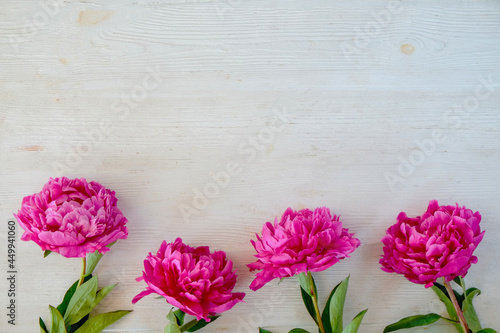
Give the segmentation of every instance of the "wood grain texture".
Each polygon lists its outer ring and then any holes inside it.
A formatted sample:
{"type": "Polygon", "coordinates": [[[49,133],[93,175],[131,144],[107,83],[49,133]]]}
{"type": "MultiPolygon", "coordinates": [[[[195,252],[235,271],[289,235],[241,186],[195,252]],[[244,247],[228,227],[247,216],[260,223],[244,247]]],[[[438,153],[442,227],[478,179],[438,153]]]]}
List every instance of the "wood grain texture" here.
{"type": "MultiPolygon", "coordinates": [[[[237,290],[247,292],[246,303],[237,305],[203,332],[257,332],[258,325],[279,333],[298,327],[314,331],[293,279],[273,283],[254,293],[247,288],[253,277],[244,266],[254,259],[249,240],[264,224],[291,206],[295,208],[329,206],[364,244],[348,259],[315,276],[323,294],[321,306],[331,288],[350,273],[351,281],[345,316],[350,319],[363,308],[369,308],[359,333],[382,332],[384,326],[408,315],[446,311],[431,291],[379,270],[380,239],[401,210],[417,216],[432,198],[451,205],[456,202],[481,212],[486,236],[476,252],[480,260],[468,273],[467,283],[484,290],[475,303],[484,327],[500,328],[500,289],[499,225],[500,151],[500,2],[492,0],[468,1],[298,1],[230,0],[120,1],[26,1],[2,0],[0,8],[0,214],[3,226],[18,209],[24,196],[39,191],[50,176],[87,177],[116,191],[120,207],[129,220],[129,238],[116,244],[97,269],[101,285],[120,283],[98,310],[131,309],[135,311],[109,328],[108,332],[163,332],[169,305],[151,296],[132,306],[131,300],[144,286],[136,281],[147,253],[156,250],[163,239],[171,241],[178,235],[191,245],[206,245],[227,251],[239,273],[237,290]],[[179,207],[193,204],[193,197],[230,163],[239,165],[239,172],[195,215],[184,217],[179,207]],[[401,163],[415,162],[411,172],[401,172],[401,163]],[[400,177],[391,185],[388,175],[400,177]]],[[[18,241],[17,326],[8,325],[2,313],[0,332],[35,333],[38,316],[49,317],[48,304],[56,304],[79,273],[80,262],[52,255],[44,259],[37,245],[18,241]]],[[[455,331],[444,322],[410,332],[451,333],[455,331]]],[[[6,305],[6,279],[0,279],[0,306],[6,305]]],[[[0,250],[2,267],[6,267],[6,248],[0,250]]],[[[0,234],[4,245],[7,229],[1,227],[0,234]]]]}

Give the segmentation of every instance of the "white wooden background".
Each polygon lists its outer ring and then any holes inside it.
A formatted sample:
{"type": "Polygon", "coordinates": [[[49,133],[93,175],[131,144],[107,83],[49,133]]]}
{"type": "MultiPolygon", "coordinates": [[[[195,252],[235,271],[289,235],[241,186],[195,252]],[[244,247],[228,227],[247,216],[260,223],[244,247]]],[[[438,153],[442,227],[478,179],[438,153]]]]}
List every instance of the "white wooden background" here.
{"type": "MultiPolygon", "coordinates": [[[[132,306],[130,301],[145,285],[134,280],[141,272],[143,259],[149,251],[156,251],[161,241],[181,236],[187,243],[226,250],[240,273],[236,291],[247,291],[246,304],[239,304],[204,331],[257,332],[257,325],[279,333],[298,327],[313,330],[313,323],[304,310],[295,279],[272,283],[255,293],[247,288],[253,277],[244,266],[254,259],[249,239],[267,222],[288,208],[329,206],[363,243],[350,259],[316,275],[323,305],[327,294],[335,284],[351,273],[351,283],[346,308],[346,321],[365,308],[369,309],[359,333],[381,332],[384,326],[408,315],[445,311],[431,291],[379,270],[380,239],[401,210],[416,215],[424,211],[429,200],[437,199],[443,204],[459,203],[481,212],[486,236],[476,252],[480,262],[472,267],[465,281],[483,290],[475,302],[484,326],[500,329],[500,226],[499,222],[500,154],[500,2],[495,0],[393,1],[146,0],[142,1],[2,0],[0,4],[0,208],[2,245],[6,239],[6,223],[19,208],[23,196],[38,192],[50,176],[86,177],[117,191],[119,206],[129,220],[129,239],[120,242],[105,256],[97,271],[101,286],[119,281],[119,285],[97,310],[134,309],[133,313],[109,328],[110,332],[163,332],[169,306],[151,296],[132,306]],[[226,186],[214,188],[211,177],[227,168],[228,162],[239,167],[226,186]],[[193,206],[196,191],[206,189],[212,198],[193,206]],[[195,207],[197,215],[183,216],[181,208],[195,207]]],[[[4,311],[8,301],[6,278],[0,278],[0,332],[37,332],[38,315],[48,318],[48,304],[56,305],[69,285],[78,277],[81,262],[52,255],[45,259],[35,243],[18,242],[17,326],[8,325],[4,311]]],[[[442,321],[428,328],[414,329],[408,332],[455,332],[442,321]]],[[[6,245],[1,248],[2,270],[7,271],[6,245]]]]}

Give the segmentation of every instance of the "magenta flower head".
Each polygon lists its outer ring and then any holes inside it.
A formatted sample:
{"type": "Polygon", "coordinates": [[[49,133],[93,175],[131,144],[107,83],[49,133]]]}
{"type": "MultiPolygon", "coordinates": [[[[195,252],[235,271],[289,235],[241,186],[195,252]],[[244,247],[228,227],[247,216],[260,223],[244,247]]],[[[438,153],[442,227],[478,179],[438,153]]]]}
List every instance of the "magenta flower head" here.
{"type": "Polygon", "coordinates": [[[183,243],[181,238],[177,238],[174,243],[168,243],[164,240],[155,256],[150,252],[145,261],[143,275],[136,280],[144,280],[147,284],[147,289],[134,297],[132,303],[135,303],[145,296],[154,293],[164,297],[169,304],[192,316],[196,316],[197,320],[203,319],[209,323],[209,316],[221,313],[230,309],[244,298],[245,293],[232,293],[237,276],[232,269],[233,264],[231,260],[226,259],[226,252],[220,251],[210,252],[209,247],[205,246],[194,248],[183,243]]]}
{"type": "Polygon", "coordinates": [[[380,260],[383,271],[403,274],[409,281],[419,284],[425,284],[426,288],[431,287],[438,278],[443,277],[449,282],[458,276],[464,277],[472,264],[477,262],[477,257],[472,254],[483,238],[484,232],[481,232],[479,225],[481,218],[480,214],[464,207],[454,206],[439,206],[438,202],[434,200],[429,203],[427,212],[420,217],[410,218],[404,212],[400,213],[397,219],[397,223],[389,228],[386,235],[382,240],[384,254],[380,260]]]}
{"type": "Polygon", "coordinates": [[[323,271],[345,258],[360,245],[360,241],[348,233],[348,229],[342,228],[342,223],[336,215],[332,217],[328,208],[317,208],[313,211],[306,209],[295,211],[288,207],[279,222],[276,217],[274,224],[267,221],[262,230],[262,237],[257,236],[257,240],[251,242],[257,252],[256,256],[258,260],[248,265],[250,271],[259,270],[249,289],[258,290],[268,282],[276,278],[290,277],[302,273],[323,271]]]}
{"type": "Polygon", "coordinates": [[[27,241],[32,240],[43,249],[58,253],[66,257],[85,257],[87,253],[99,252],[104,253],[108,251],[107,245],[121,239],[127,238],[128,231],[125,225],[127,220],[117,206],[117,200],[115,196],[115,192],[105,188],[97,182],[88,182],[84,179],[69,179],[64,177],[54,179],[50,178],[49,182],[45,184],[41,192],[24,197],[21,208],[15,216],[25,232],[20,239],[27,241]]]}

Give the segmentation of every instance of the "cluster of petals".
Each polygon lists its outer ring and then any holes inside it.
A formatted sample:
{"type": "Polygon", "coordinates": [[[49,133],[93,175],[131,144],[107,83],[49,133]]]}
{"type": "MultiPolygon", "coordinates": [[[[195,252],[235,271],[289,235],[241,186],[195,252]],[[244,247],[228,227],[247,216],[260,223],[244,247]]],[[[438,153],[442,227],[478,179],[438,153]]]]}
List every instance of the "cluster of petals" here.
{"type": "Polygon", "coordinates": [[[118,240],[127,238],[128,232],[126,225],[127,220],[117,206],[117,201],[114,191],[107,189],[97,182],[88,182],[84,179],[69,179],[65,177],[50,179],[39,193],[24,197],[21,208],[15,216],[24,231],[21,239],[25,241],[34,241],[44,250],[56,252],[66,257],[85,257],[87,253],[98,251],[102,254],[110,249],[106,246],[118,240]]]}
{"type": "Polygon", "coordinates": [[[448,282],[459,276],[464,277],[472,264],[477,263],[477,257],[473,253],[483,238],[484,233],[480,229],[481,215],[457,204],[453,206],[439,206],[438,201],[434,200],[429,203],[427,211],[421,216],[414,218],[409,217],[402,211],[397,218],[397,223],[390,227],[382,241],[384,245],[382,257],[380,261],[383,271],[403,274],[409,281],[419,284],[423,284],[428,288],[439,278],[445,278],[448,282]]]}
{"type": "Polygon", "coordinates": [[[231,309],[234,305],[243,300],[245,293],[232,293],[237,277],[233,268],[232,261],[226,258],[226,253],[222,251],[215,251],[211,253],[208,246],[202,246],[194,248],[183,243],[181,238],[177,238],[173,243],[167,243],[163,241],[155,256],[150,252],[144,263],[143,275],[136,280],[144,280],[148,288],[133,298],[133,304],[145,296],[154,293],[164,297],[169,304],[178,308],[187,314],[195,316],[198,320],[203,319],[210,322],[209,317],[231,309]]]}
{"type": "Polygon", "coordinates": [[[248,265],[251,271],[259,271],[249,287],[253,290],[257,290],[273,279],[293,276],[302,273],[323,271],[345,258],[360,245],[360,241],[342,227],[342,223],[336,215],[332,216],[329,209],[324,207],[313,210],[305,209],[298,211],[288,208],[279,221],[276,217],[274,223],[269,222],[265,223],[262,229],[262,236],[256,235],[258,240],[250,240],[256,251],[256,261],[248,265]]]}

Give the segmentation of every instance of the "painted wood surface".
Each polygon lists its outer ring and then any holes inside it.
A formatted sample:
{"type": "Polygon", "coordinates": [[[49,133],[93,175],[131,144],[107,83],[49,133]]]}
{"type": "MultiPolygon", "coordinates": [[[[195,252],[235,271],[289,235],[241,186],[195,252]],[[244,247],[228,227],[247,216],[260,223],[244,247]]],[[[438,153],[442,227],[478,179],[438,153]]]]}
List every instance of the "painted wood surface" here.
{"type": "MultiPolygon", "coordinates": [[[[0,7],[0,207],[2,244],[6,242],[7,222],[19,208],[23,196],[38,192],[50,176],[86,177],[116,191],[121,209],[129,220],[129,238],[116,244],[97,269],[101,284],[120,283],[113,293],[98,307],[99,311],[133,308],[134,312],[110,328],[108,332],[163,332],[168,305],[150,296],[133,306],[130,301],[144,286],[136,281],[147,253],[156,250],[163,239],[173,241],[178,235],[191,245],[206,245],[227,251],[239,273],[237,290],[247,292],[246,304],[240,304],[206,328],[204,332],[257,332],[258,325],[277,333],[300,327],[313,331],[313,323],[303,308],[295,279],[274,282],[254,293],[247,288],[253,277],[245,265],[254,259],[249,239],[267,222],[288,208],[329,206],[362,241],[362,246],[348,259],[316,275],[322,303],[333,286],[350,273],[351,281],[346,308],[346,321],[365,308],[369,309],[359,333],[381,332],[384,326],[408,315],[446,311],[431,291],[379,270],[380,239],[401,210],[417,216],[432,198],[443,204],[459,203],[482,213],[486,236],[476,253],[480,261],[470,269],[466,282],[483,290],[475,302],[484,326],[500,329],[500,238],[499,209],[500,163],[500,2],[492,0],[468,1],[268,1],[260,0],[60,1],[2,0],[0,7]],[[220,176],[228,168],[233,171],[225,183],[220,176]],[[205,201],[198,193],[208,193],[205,201]]],[[[1,332],[36,332],[38,316],[49,317],[48,304],[57,304],[66,288],[78,277],[81,262],[52,255],[44,259],[36,244],[17,241],[17,321],[12,327],[2,312],[1,332]]],[[[407,332],[455,332],[444,322],[426,328],[414,329],[407,332]]],[[[4,277],[0,281],[1,308],[7,308],[7,283],[4,277]]],[[[7,272],[7,249],[2,245],[2,269],[7,272]]]]}

